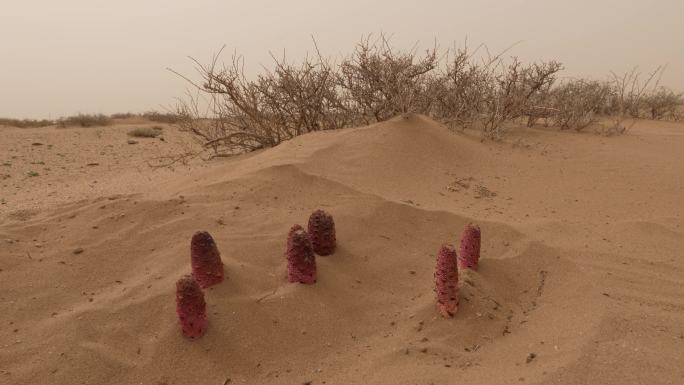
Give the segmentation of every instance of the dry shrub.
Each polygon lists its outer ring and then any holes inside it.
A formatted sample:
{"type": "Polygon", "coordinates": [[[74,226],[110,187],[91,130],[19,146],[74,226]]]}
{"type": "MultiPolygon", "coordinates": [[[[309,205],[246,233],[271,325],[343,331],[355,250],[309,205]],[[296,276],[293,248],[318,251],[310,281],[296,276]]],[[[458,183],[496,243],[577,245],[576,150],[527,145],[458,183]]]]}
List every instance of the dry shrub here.
{"type": "Polygon", "coordinates": [[[435,76],[428,79],[427,93],[432,96],[430,115],[435,118],[442,121],[451,128],[470,128],[479,117],[479,113],[484,109],[483,103],[485,94],[483,92],[493,80],[489,70],[492,60],[481,64],[474,60],[473,56],[477,51],[470,53],[467,47],[456,49],[453,59],[447,58],[445,67],[435,76]]]}
{"type": "Polygon", "coordinates": [[[152,127],[138,127],[140,128],[135,128],[131,130],[127,133],[129,136],[143,138],[154,138],[162,134],[162,128],[152,127]]]}
{"type": "MultiPolygon", "coordinates": [[[[657,84],[664,68],[659,67],[645,77],[635,68],[621,75],[613,73],[609,81],[593,81],[581,79],[570,80],[551,88],[542,98],[544,117],[550,119],[560,130],[569,129],[580,131],[599,122],[601,117],[609,118],[611,124],[596,124],[596,132],[607,136],[626,133],[635,123],[637,118],[664,119],[677,120],[677,107],[681,96],[657,84]]],[[[535,118],[531,112],[528,126],[534,123],[535,118]]]]}
{"type": "Polygon", "coordinates": [[[520,117],[533,108],[538,107],[536,103],[541,102],[541,95],[547,94],[555,82],[557,72],[563,69],[562,64],[554,61],[535,63],[524,65],[515,57],[507,65],[500,61],[494,66],[492,73],[493,80],[485,83],[484,96],[484,115],[482,119],[482,131],[483,137],[491,139],[500,139],[505,136],[507,127],[504,123],[520,117]]]}
{"type": "Polygon", "coordinates": [[[668,88],[661,86],[655,88],[644,96],[643,95],[642,102],[643,109],[647,110],[647,115],[650,119],[657,120],[679,120],[681,117],[678,111],[683,102],[681,93],[677,94],[668,88]]]}
{"type": "Polygon", "coordinates": [[[179,119],[178,115],[175,113],[166,113],[155,111],[144,112],[141,116],[143,118],[153,122],[173,124],[177,123],[179,119]]]}
{"type": "Polygon", "coordinates": [[[179,105],[180,128],[191,133],[211,152],[211,157],[230,155],[239,152],[274,146],[283,141],[305,133],[352,126],[386,120],[400,113],[426,111],[429,101],[424,98],[427,75],[436,65],[436,50],[428,51],[425,57],[416,60],[416,52],[398,53],[393,50],[383,36],[372,44],[368,38],[361,41],[352,55],[336,66],[322,56],[316,47],[316,55],[307,58],[299,65],[291,64],[285,59],[273,58],[275,68],[250,80],[244,75],[242,58],[234,56],[229,66],[217,67],[217,55],[208,67],[195,62],[202,81],[198,88],[208,97],[205,103],[206,111],[202,114],[200,98],[192,96],[179,105]]]}
{"type": "Polygon", "coordinates": [[[87,127],[104,126],[112,124],[112,119],[109,117],[102,114],[91,115],[89,114],[80,114],[73,116],[60,118],[57,122],[60,127],[67,127],[74,126],[87,127]]]}
{"type": "Polygon", "coordinates": [[[393,49],[386,38],[382,36],[371,44],[370,38],[363,39],[356,47],[352,55],[341,62],[336,78],[343,91],[341,98],[347,102],[346,106],[353,111],[353,115],[359,118],[366,124],[386,120],[402,113],[427,111],[431,102],[426,91],[430,72],[436,68],[437,64],[436,48],[426,51],[424,56],[418,58],[415,51],[399,52],[393,49]]]}
{"type": "Polygon", "coordinates": [[[664,68],[660,66],[642,81],[641,74],[636,67],[629,72],[619,75],[613,72],[611,88],[613,93],[611,106],[612,124],[601,128],[598,132],[607,136],[626,133],[636,123],[635,119],[640,118],[640,110],[642,103],[642,99],[651,83],[658,82],[657,78],[661,75],[664,68]]]}
{"type": "Polygon", "coordinates": [[[288,63],[285,59],[278,60],[274,57],[275,69],[252,80],[246,78],[243,71],[244,60],[234,55],[231,65],[217,68],[217,54],[210,66],[206,67],[196,62],[198,71],[203,81],[199,89],[209,96],[206,102],[206,112],[202,113],[200,98],[191,96],[189,100],[181,103],[178,110],[180,128],[191,133],[202,142],[203,147],[211,150],[211,157],[231,155],[238,152],[274,146],[283,141],[308,132],[345,127],[351,123],[348,119],[348,111],[337,89],[336,75],[331,66],[321,55],[306,59],[299,66],[288,63]]]}
{"type": "Polygon", "coordinates": [[[467,48],[456,49],[453,59],[449,60],[441,73],[431,79],[428,93],[433,100],[430,112],[432,116],[444,122],[451,127],[468,128],[478,122],[483,137],[497,140],[502,138],[510,126],[504,123],[525,115],[536,115],[529,112],[543,107],[536,106],[552,86],[556,78],[556,73],[562,69],[562,65],[555,61],[535,63],[524,65],[515,57],[508,60],[502,58],[505,51],[495,56],[487,55],[479,61],[475,57],[477,50],[471,53],[467,48]]]}
{"type": "Polygon", "coordinates": [[[598,117],[607,111],[612,92],[609,84],[605,82],[578,79],[565,82],[552,90],[549,94],[549,99],[551,107],[550,113],[550,117],[554,125],[562,130],[569,129],[580,131],[598,122],[598,117]]]}
{"type": "Polygon", "coordinates": [[[514,58],[507,64],[499,55],[480,62],[465,49],[457,50],[453,59],[441,68],[436,47],[419,54],[415,50],[403,51],[395,50],[384,36],[380,35],[377,39],[363,38],[352,54],[335,64],[322,57],[316,46],[316,55],[306,58],[299,66],[273,56],[274,68],[250,80],[243,72],[244,60],[236,55],[228,65],[218,66],[218,55],[206,66],[193,59],[202,82],[195,82],[186,78],[199,92],[181,101],[178,107],[179,126],[200,141],[211,157],[232,155],[236,153],[274,146],[282,141],[308,132],[354,126],[382,121],[402,113],[413,112],[427,114],[454,127],[479,123],[484,138],[500,139],[505,133],[503,123],[521,116],[533,99],[550,88],[562,66],[554,61],[524,65],[514,58]]]}
{"type": "Polygon", "coordinates": [[[110,115],[110,119],[125,119],[136,118],[145,119],[152,122],[165,123],[170,124],[174,124],[180,119],[176,113],[167,112],[149,111],[142,113],[133,113],[129,112],[125,113],[115,113],[110,115]]]}
{"type": "Polygon", "coordinates": [[[48,120],[18,119],[0,118],[0,126],[5,126],[21,128],[30,128],[45,127],[55,125],[55,121],[51,120],[48,120]]]}
{"type": "Polygon", "coordinates": [[[526,118],[529,127],[542,118],[562,129],[582,130],[598,121],[599,117],[614,116],[613,124],[597,129],[606,135],[626,132],[628,128],[624,123],[627,118],[639,116],[640,110],[648,108],[653,118],[670,116],[680,96],[664,90],[647,91],[661,68],[642,81],[636,69],[622,76],[614,75],[609,82],[574,80],[557,83],[557,75],[563,68],[561,63],[554,61],[523,63],[515,57],[503,58],[505,51],[497,55],[477,54],[479,48],[471,53],[466,47],[441,56],[436,47],[419,54],[415,49],[404,51],[394,49],[384,35],[376,39],[363,38],[350,55],[334,63],[323,57],[316,46],[316,53],[297,64],[273,57],[273,66],[254,78],[245,77],[243,58],[234,55],[229,65],[219,65],[219,52],[207,66],[193,59],[201,81],[196,81],[183,77],[198,90],[178,104],[178,126],[199,141],[205,150],[202,154],[208,157],[227,156],[276,145],[283,141],[309,132],[368,124],[386,120],[401,113],[414,112],[428,115],[454,128],[478,127],[483,138],[498,140],[504,137],[513,122],[526,118]]]}

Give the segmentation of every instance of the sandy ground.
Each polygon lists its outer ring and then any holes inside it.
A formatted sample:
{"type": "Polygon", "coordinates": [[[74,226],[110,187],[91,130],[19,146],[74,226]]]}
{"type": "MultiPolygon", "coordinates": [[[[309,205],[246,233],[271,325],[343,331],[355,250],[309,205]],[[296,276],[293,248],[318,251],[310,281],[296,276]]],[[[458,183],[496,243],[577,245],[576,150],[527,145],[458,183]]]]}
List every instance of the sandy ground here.
{"type": "Polygon", "coordinates": [[[81,129],[0,129],[0,184],[0,384],[456,384],[684,384],[684,124],[640,121],[629,135],[611,138],[541,129],[520,129],[505,143],[483,143],[467,135],[455,134],[422,116],[405,116],[375,126],[306,135],[258,153],[167,170],[151,170],[144,160],[184,149],[184,137],[167,126],[164,139],[140,139],[136,145],[126,144],[128,126],[81,129]],[[195,342],[182,337],[176,324],[174,282],[189,270],[189,239],[197,229],[212,232],[222,253],[227,281],[205,292],[210,317],[207,335],[195,342]],[[311,210],[322,207],[336,217],[339,249],[333,256],[317,258],[319,283],[309,286],[285,282],[285,234],[293,223],[305,224],[311,210]],[[454,319],[440,318],[435,307],[432,278],[437,250],[443,242],[455,243],[468,220],[481,224],[484,244],[479,271],[461,273],[461,305],[454,319]]]}

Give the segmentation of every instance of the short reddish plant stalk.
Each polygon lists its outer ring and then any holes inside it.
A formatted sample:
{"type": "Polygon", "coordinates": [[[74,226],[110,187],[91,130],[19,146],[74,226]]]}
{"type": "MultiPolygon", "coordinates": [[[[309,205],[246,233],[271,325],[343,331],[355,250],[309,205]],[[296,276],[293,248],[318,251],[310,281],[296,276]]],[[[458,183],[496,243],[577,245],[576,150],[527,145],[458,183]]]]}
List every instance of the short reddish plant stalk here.
{"type": "Polygon", "coordinates": [[[446,318],[452,317],[457,311],[459,300],[457,255],[455,247],[450,244],[443,244],[437,257],[436,268],[434,276],[435,280],[435,289],[438,309],[441,315],[446,318]]]}
{"type": "Polygon", "coordinates": [[[336,239],[335,224],[331,215],[322,210],[316,210],[310,216],[308,224],[308,230],[314,252],[319,255],[324,256],[332,254],[336,247],[336,239]]]}
{"type": "Polygon", "coordinates": [[[469,223],[465,227],[461,239],[459,253],[459,268],[464,269],[468,268],[470,269],[477,270],[480,256],[481,240],[481,234],[479,226],[469,223]]]}
{"type": "Polygon", "coordinates": [[[315,256],[313,252],[310,239],[306,231],[300,225],[294,225],[291,229],[288,235],[287,245],[288,279],[289,282],[298,282],[304,284],[312,284],[316,282],[316,269],[315,256]]]}
{"type": "Polygon", "coordinates": [[[185,275],[176,282],[176,309],[179,323],[182,332],[186,337],[193,338],[202,336],[206,331],[208,322],[206,312],[206,305],[203,292],[198,283],[189,275],[185,275]]]}
{"type": "Polygon", "coordinates": [[[215,242],[211,235],[205,231],[199,231],[193,235],[191,243],[191,257],[192,273],[193,277],[203,289],[210,287],[223,281],[224,277],[223,265],[219,251],[215,242]]]}

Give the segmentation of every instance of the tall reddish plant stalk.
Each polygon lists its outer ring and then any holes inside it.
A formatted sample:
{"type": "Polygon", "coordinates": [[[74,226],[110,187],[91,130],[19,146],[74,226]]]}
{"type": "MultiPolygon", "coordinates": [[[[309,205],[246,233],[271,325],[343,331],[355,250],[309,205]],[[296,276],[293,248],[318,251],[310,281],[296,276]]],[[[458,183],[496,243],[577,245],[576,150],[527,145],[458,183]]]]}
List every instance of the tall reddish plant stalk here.
{"type": "Polygon", "coordinates": [[[436,267],[434,275],[435,281],[435,289],[438,309],[441,315],[446,318],[452,317],[456,313],[459,302],[458,273],[457,255],[455,247],[450,244],[443,244],[437,256],[436,267]]]}
{"type": "Polygon", "coordinates": [[[304,284],[312,284],[316,282],[316,268],[315,257],[309,236],[305,230],[299,225],[294,225],[291,229],[288,235],[287,245],[288,279],[289,282],[298,282],[304,284]]]}
{"type": "Polygon", "coordinates": [[[310,216],[308,224],[308,230],[314,252],[319,255],[324,256],[332,254],[336,247],[336,239],[335,224],[332,216],[323,210],[316,210],[310,216]]]}
{"type": "Polygon", "coordinates": [[[479,226],[469,223],[465,227],[461,239],[459,253],[459,268],[464,269],[468,268],[470,269],[477,270],[480,256],[481,240],[481,234],[479,226]]]}
{"type": "Polygon", "coordinates": [[[203,289],[210,287],[223,281],[224,277],[223,265],[219,251],[215,242],[211,235],[205,231],[198,231],[193,235],[191,243],[191,256],[192,274],[194,278],[203,289]]]}
{"type": "Polygon", "coordinates": [[[201,337],[205,332],[208,324],[206,312],[206,305],[203,292],[198,283],[189,275],[185,275],[176,282],[176,310],[180,327],[182,332],[187,337],[192,338],[201,337]]]}

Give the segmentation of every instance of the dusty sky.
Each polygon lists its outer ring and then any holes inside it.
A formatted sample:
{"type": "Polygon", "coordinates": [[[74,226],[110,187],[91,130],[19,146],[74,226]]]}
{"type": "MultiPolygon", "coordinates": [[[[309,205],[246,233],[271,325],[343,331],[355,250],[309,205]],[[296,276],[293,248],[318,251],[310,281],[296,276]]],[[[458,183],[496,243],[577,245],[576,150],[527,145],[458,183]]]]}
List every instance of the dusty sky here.
{"type": "Polygon", "coordinates": [[[246,63],[252,70],[271,63],[267,51],[281,52],[286,49],[289,58],[294,59],[312,50],[310,35],[315,36],[324,54],[333,56],[350,51],[362,35],[380,32],[391,33],[396,47],[411,47],[417,42],[426,46],[437,40],[443,48],[462,42],[466,34],[471,44],[486,43],[494,52],[521,40],[511,52],[525,60],[555,59],[565,63],[567,76],[589,76],[602,80],[610,71],[623,72],[637,66],[645,72],[662,64],[669,65],[661,83],[684,92],[684,0],[678,0],[546,0],[454,1],[422,0],[418,1],[390,0],[369,1],[353,0],[248,1],[212,0],[0,0],[0,117],[51,118],[78,113],[138,112],[173,105],[174,97],[183,95],[187,83],[164,69],[169,67],[192,75],[188,54],[206,62],[224,43],[229,53],[236,51],[246,57],[246,63]]]}

